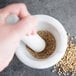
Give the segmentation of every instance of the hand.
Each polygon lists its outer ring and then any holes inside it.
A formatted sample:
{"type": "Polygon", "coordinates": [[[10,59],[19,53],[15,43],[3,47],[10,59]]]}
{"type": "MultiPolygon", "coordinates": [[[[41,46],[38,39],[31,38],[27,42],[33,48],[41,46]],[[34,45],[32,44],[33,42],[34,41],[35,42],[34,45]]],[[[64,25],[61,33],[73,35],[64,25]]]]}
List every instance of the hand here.
{"type": "Polygon", "coordinates": [[[30,14],[27,9],[25,5],[21,3],[17,3],[19,4],[12,4],[4,8],[0,9],[0,71],[1,71],[6,67],[7,67],[9,63],[13,57],[16,49],[20,42],[20,41],[25,35],[34,34],[34,29],[33,31],[34,27],[38,24],[35,22],[37,22],[35,17],[30,15],[30,14]],[[15,14],[19,16],[20,17],[20,21],[12,26],[10,26],[10,25],[6,23],[6,19],[8,15],[10,15],[11,14],[15,14]]]}

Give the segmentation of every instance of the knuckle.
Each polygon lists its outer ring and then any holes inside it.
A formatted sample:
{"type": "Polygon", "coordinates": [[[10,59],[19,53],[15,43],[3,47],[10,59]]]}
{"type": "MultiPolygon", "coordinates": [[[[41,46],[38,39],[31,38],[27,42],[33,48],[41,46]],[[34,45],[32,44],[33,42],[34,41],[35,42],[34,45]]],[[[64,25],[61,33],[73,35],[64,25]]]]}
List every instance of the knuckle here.
{"type": "Polygon", "coordinates": [[[26,5],[23,3],[19,3],[20,6],[24,8],[26,8],[26,5]]]}

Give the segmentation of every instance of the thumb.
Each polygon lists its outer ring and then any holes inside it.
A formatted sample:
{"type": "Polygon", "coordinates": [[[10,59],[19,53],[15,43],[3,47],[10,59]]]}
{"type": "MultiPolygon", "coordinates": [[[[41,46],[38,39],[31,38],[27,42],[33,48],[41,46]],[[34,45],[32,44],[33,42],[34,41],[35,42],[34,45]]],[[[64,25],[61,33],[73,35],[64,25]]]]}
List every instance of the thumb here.
{"type": "Polygon", "coordinates": [[[27,33],[28,34],[29,31],[33,31],[31,30],[37,25],[37,21],[36,17],[32,16],[28,16],[30,17],[26,17],[22,19],[17,23],[16,23],[14,27],[13,25],[13,31],[17,33],[20,37],[24,37],[27,33]]]}

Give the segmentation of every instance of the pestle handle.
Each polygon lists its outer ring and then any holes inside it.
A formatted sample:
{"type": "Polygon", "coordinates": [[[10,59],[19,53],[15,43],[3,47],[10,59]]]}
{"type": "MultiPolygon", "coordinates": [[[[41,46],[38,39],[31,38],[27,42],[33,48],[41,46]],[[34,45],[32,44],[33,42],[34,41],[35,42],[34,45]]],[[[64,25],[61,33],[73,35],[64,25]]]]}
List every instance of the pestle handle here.
{"type": "MultiPolygon", "coordinates": [[[[26,37],[21,40],[33,50],[36,52],[40,52],[44,50],[45,46],[45,42],[38,34],[34,34],[36,35],[24,36],[26,37]]],[[[17,15],[13,14],[12,14],[8,16],[6,20],[7,23],[10,24],[14,24],[18,22],[19,21],[19,17],[17,15]]]]}

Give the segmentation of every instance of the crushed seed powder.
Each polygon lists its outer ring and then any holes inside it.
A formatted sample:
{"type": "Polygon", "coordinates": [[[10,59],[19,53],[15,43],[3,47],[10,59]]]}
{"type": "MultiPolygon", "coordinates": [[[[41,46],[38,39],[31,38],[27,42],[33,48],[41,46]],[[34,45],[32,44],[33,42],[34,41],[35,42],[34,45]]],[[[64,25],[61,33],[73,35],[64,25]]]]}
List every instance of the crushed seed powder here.
{"type": "Polygon", "coordinates": [[[28,47],[28,46],[26,47],[30,49],[28,51],[35,57],[39,59],[43,59],[49,57],[54,51],[56,47],[56,41],[54,37],[50,32],[42,30],[41,30],[37,32],[45,41],[46,42],[46,46],[44,50],[41,52],[36,52],[28,47]]]}

